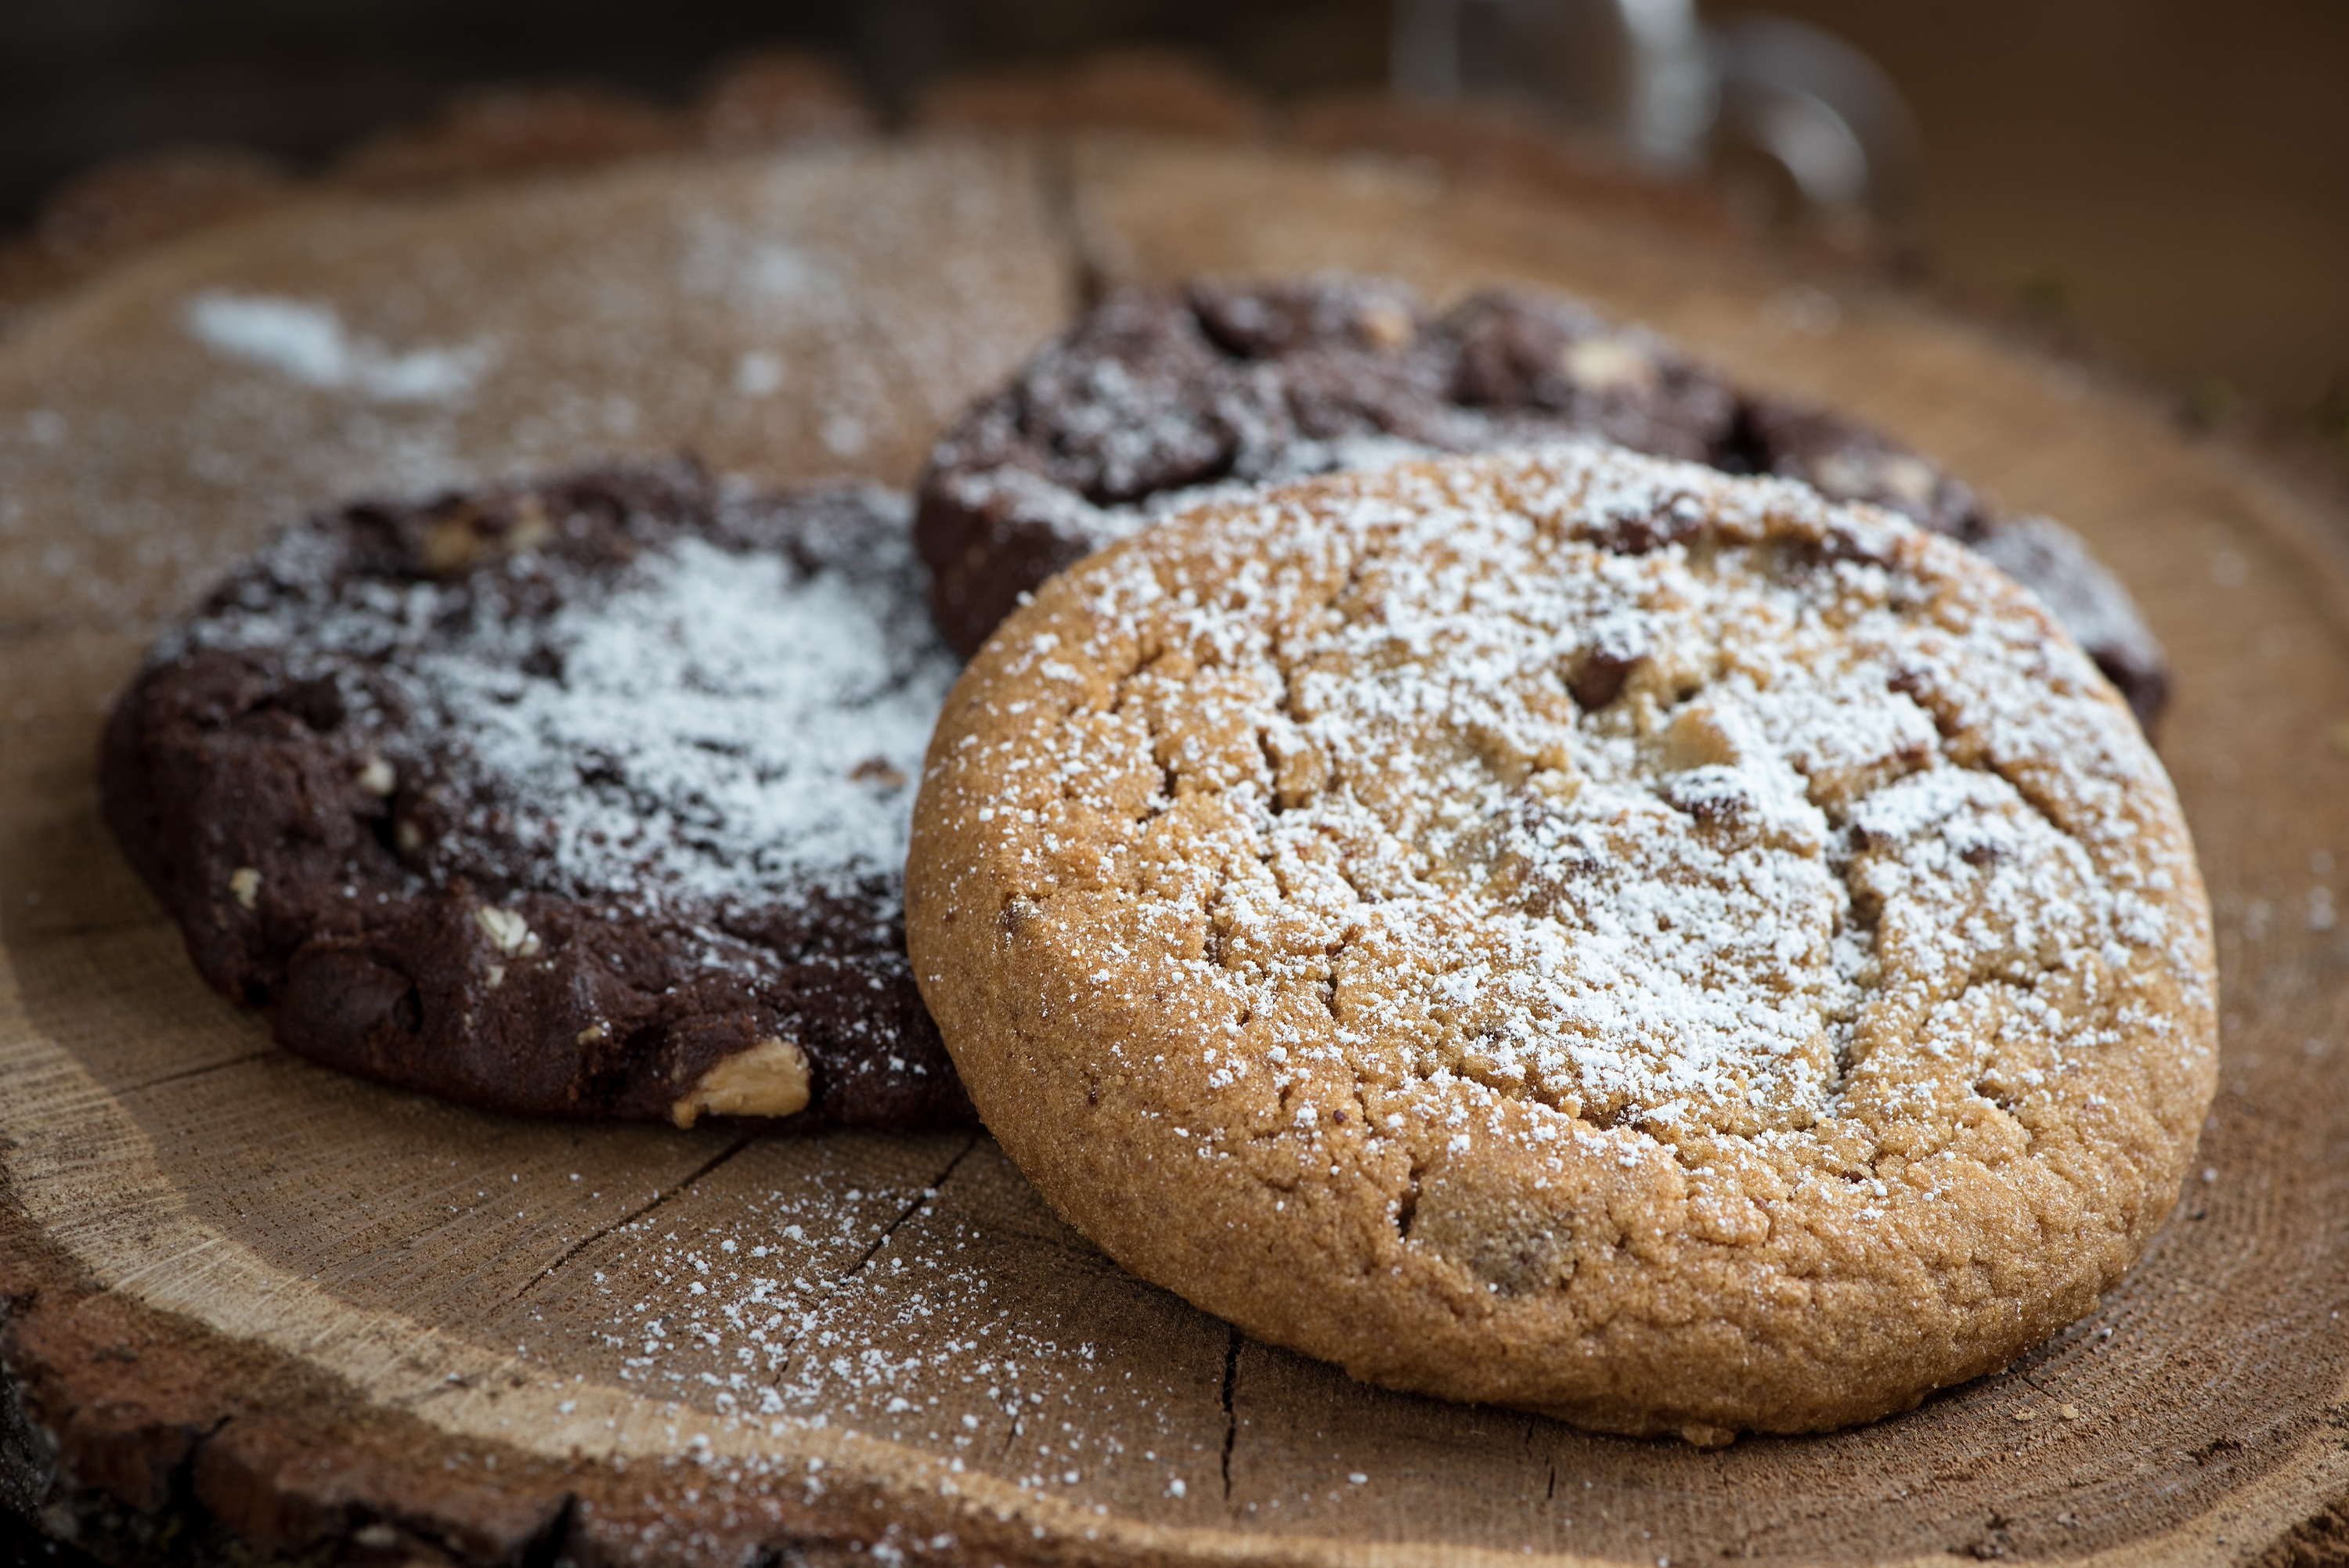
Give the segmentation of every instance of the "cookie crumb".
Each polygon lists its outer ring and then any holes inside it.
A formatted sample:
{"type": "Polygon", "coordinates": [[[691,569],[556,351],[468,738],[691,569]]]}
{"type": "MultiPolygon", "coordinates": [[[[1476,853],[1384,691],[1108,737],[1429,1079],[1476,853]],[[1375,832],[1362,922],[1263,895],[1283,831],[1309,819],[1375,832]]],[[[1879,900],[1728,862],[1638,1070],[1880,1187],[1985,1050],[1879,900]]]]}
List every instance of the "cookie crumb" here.
{"type": "Polygon", "coordinates": [[[849,777],[854,781],[874,784],[885,791],[894,791],[902,789],[907,781],[905,774],[884,758],[874,755],[860,761],[850,770],[849,777]]]}
{"type": "Polygon", "coordinates": [[[1416,327],[1409,312],[1392,302],[1378,301],[1365,306],[1357,318],[1358,330],[1364,340],[1376,348],[1389,352],[1399,352],[1412,346],[1417,335],[1416,327]]]}
{"type": "Polygon", "coordinates": [[[1576,386],[1595,392],[1651,391],[1661,378],[1652,359],[1631,345],[1614,337],[1590,337],[1568,343],[1561,353],[1561,368],[1576,386]]]}

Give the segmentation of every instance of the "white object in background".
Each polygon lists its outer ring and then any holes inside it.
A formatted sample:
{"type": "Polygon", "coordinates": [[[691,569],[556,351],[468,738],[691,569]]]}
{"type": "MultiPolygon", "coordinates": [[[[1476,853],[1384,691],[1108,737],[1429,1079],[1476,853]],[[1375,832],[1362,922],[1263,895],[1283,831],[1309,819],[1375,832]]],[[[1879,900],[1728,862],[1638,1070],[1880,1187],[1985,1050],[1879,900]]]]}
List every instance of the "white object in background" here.
{"type": "Polygon", "coordinates": [[[1643,163],[1661,168],[1688,168],[1702,161],[1705,134],[1714,116],[1713,63],[1691,0],[1398,0],[1392,45],[1393,86],[1403,95],[1430,98],[1495,98],[1526,100],[1575,129],[1615,141],[1643,163]]]}
{"type": "Polygon", "coordinates": [[[1622,119],[1622,137],[1635,158],[1660,168],[1688,167],[1703,161],[1706,135],[1717,113],[1717,87],[1711,52],[1692,0],[1617,0],[1629,44],[1628,106],[1622,119]]]}
{"type": "Polygon", "coordinates": [[[1391,77],[1396,92],[1415,98],[1516,100],[1532,105],[1568,128],[1605,139],[1642,166],[1668,171],[1758,157],[1777,167],[1805,215],[1831,222],[1860,217],[1889,229],[1904,227],[1914,211],[1920,164],[1914,123],[1897,88],[1866,56],[1829,33],[1792,20],[1757,15],[1706,28],[1690,0],[1395,0],[1391,77]]]}
{"type": "Polygon", "coordinates": [[[1716,152],[1734,149],[1757,153],[1778,164],[1809,211],[1828,218],[1864,215],[1887,230],[1903,230],[1915,220],[1921,183],[1920,139],[1907,102],[1888,76],[1857,47],[1818,27],[1783,17],[1750,16],[1732,19],[1711,30],[1709,39],[1718,91],[1718,117],[1711,136],[1716,152]]]}

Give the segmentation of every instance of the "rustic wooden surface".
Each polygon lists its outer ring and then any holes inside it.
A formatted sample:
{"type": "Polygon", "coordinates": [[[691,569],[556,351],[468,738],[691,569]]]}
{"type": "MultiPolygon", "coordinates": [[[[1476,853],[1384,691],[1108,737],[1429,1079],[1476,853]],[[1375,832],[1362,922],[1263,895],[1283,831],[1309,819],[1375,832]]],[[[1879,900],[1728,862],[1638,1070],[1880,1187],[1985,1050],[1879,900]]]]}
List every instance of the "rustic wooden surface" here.
{"type": "Polygon", "coordinates": [[[1472,187],[1421,163],[1099,138],[1024,151],[933,143],[633,166],[523,189],[373,204],[329,199],[203,232],[109,270],[0,347],[0,1269],[12,1407],[0,1425],[0,1494],[114,1557],[301,1553],[375,1561],[1056,1560],[1934,1562],[1969,1554],[2147,1563],[2342,1561],[2349,1537],[2349,930],[2330,916],[2349,872],[2349,577],[2341,517],[2224,448],[2183,437],[2147,402],[1872,284],[1808,279],[1765,256],[1590,208],[1472,187]],[[1052,329],[1085,278],[1332,265],[1399,273],[1442,297],[1500,277],[1555,284],[1657,325],[1755,381],[1833,397],[1934,451],[2011,507],[2049,510],[2084,532],[2130,583],[2178,662],[2178,698],[2163,737],[2217,901],[2226,1004],[2221,1089],[2184,1203],[2138,1270],[2090,1318],[2013,1368],[1868,1429],[1705,1451],[1593,1437],[1535,1418],[1386,1395],[1230,1330],[1121,1273],[1053,1217],[983,1135],[781,1139],[506,1121],[344,1079],[274,1051],[259,1025],[206,991],[97,823],[90,773],[98,716],[155,626],[275,521],[343,493],[694,444],[719,467],[775,480],[852,471],[902,483],[936,420],[1052,329]],[[205,289],[334,305],[350,360],[449,349],[475,370],[456,399],[391,401],[209,352],[189,335],[187,304],[205,289]]]}

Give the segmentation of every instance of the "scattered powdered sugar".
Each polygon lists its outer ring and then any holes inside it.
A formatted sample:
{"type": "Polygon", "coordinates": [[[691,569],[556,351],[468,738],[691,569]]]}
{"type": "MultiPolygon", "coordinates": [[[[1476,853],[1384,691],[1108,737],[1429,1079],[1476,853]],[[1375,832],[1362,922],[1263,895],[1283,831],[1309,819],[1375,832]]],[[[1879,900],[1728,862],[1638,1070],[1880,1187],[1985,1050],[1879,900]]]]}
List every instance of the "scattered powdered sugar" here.
{"type": "Polygon", "coordinates": [[[333,305],[285,297],[208,290],[191,298],[184,317],[188,332],[218,354],[271,368],[304,386],[330,390],[351,390],[375,400],[393,403],[446,401],[468,393],[490,362],[490,350],[481,344],[397,351],[349,332],[333,305]]]}
{"type": "Polygon", "coordinates": [[[998,1474],[1026,1491],[1058,1492],[1135,1471],[1146,1491],[1181,1495],[1183,1475],[1213,1474],[1224,1429],[1223,1410],[1196,1398],[1195,1367],[1211,1355],[1219,1364],[1226,1334],[1220,1325],[1185,1324],[1143,1284],[1107,1274],[1085,1285],[1095,1302],[1126,1297],[1127,1315],[1074,1312],[1061,1294],[1012,1281],[1021,1239],[1057,1223],[992,1146],[968,1134],[901,1137],[864,1161],[793,1161],[788,1182],[730,1182],[722,1198],[644,1214],[603,1233],[547,1295],[564,1304],[514,1325],[528,1333],[528,1354],[756,1431],[838,1426],[917,1445],[949,1462],[998,1474]],[[909,1159],[939,1162],[917,1173],[904,1167],[909,1159]],[[1171,1346],[1163,1333],[1195,1327],[1171,1346]]]}
{"type": "Polygon", "coordinates": [[[830,570],[807,574],[781,556],[736,553],[689,537],[643,561],[621,582],[569,603],[544,622],[485,623],[416,662],[410,690],[509,798],[572,891],[678,894],[696,899],[756,898],[899,872],[909,830],[912,780],[957,664],[931,634],[912,585],[830,570]],[[524,664],[559,665],[559,677],[529,674],[524,664]]]}

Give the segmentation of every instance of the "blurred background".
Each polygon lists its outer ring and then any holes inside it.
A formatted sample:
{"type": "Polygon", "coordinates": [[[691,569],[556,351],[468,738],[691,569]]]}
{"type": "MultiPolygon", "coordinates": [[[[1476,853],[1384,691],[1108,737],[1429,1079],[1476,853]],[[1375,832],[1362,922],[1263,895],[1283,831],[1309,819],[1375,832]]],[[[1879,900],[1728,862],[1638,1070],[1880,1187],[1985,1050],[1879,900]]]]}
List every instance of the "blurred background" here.
{"type": "Polygon", "coordinates": [[[1344,89],[1520,98],[1578,135],[1661,170],[1709,167],[1757,223],[1805,222],[1830,236],[1857,212],[1935,283],[2098,345],[2174,388],[2186,418],[2221,423],[2250,409],[2349,449],[2349,5],[2333,0],[1769,0],[1791,29],[1756,31],[1730,6],[1683,0],[875,0],[854,5],[790,0],[0,0],[0,232],[25,232],[58,181],[104,159],[167,143],[233,143],[264,151],[296,174],[319,166],[377,128],[415,119],[458,87],[492,82],[592,82],[679,104],[730,59],[777,45],[817,50],[840,62],[889,119],[912,117],[942,81],[971,73],[1059,65],[1105,48],[1146,44],[1182,49],[1281,107],[1344,89]]]}

